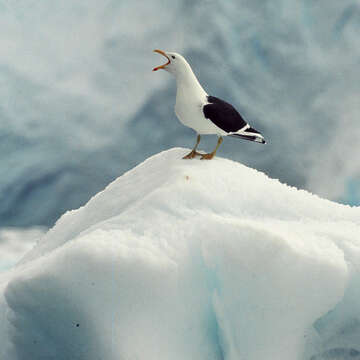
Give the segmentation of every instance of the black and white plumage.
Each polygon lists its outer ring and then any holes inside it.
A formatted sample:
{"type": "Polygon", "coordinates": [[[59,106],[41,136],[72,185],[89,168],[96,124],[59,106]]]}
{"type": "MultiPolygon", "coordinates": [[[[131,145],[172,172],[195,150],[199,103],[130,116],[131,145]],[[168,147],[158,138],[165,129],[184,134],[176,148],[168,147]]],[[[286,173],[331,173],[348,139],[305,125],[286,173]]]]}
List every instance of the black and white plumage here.
{"type": "Polygon", "coordinates": [[[175,76],[177,84],[177,91],[175,108],[175,112],[178,118],[184,125],[193,129],[198,133],[197,142],[194,148],[185,158],[192,158],[199,154],[202,159],[211,159],[215,154],[222,141],[222,136],[231,136],[260,143],[265,144],[265,140],[261,133],[256,130],[249,125],[232,105],[216,97],[208,95],[199,83],[190,66],[184,58],[180,54],[158,50],[154,50],[167,58],[167,63],[153,69],[153,71],[163,69],[171,73],[175,76]],[[196,151],[202,134],[215,134],[219,136],[217,145],[213,152],[208,154],[201,154],[196,151]]]}
{"type": "Polygon", "coordinates": [[[208,103],[203,105],[203,111],[205,118],[209,119],[217,126],[231,136],[239,137],[247,140],[259,142],[264,144],[265,140],[261,134],[250,126],[243,118],[237,110],[230,104],[216,97],[212,96],[207,96],[208,103]]]}

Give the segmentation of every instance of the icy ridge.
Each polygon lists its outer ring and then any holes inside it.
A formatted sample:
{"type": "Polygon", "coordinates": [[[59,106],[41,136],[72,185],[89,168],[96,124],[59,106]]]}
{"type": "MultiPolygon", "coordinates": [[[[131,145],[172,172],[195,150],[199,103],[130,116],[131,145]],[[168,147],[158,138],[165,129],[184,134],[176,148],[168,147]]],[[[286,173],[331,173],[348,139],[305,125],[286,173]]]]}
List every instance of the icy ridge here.
{"type": "Polygon", "coordinates": [[[356,354],[359,349],[359,305],[360,209],[338,204],[285,185],[241,164],[220,158],[211,161],[181,160],[187,149],[176,148],[157,154],[117,179],[80,209],[66,213],[11,273],[3,275],[0,308],[1,354],[6,359],[116,359],[245,359],[323,359],[333,351],[356,354]]]}

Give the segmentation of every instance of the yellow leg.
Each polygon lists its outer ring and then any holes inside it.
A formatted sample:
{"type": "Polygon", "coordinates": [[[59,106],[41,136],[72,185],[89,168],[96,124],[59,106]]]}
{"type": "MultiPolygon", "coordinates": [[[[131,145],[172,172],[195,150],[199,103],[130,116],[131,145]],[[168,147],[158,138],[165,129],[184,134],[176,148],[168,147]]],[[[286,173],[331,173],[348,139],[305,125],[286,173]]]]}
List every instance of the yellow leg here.
{"type": "Polygon", "coordinates": [[[223,138],[221,137],[219,137],[217,144],[215,148],[211,153],[205,154],[201,156],[201,160],[211,160],[215,155],[217,151],[223,140],[223,138]]]}
{"type": "Polygon", "coordinates": [[[200,135],[197,135],[197,141],[195,145],[195,146],[191,152],[183,157],[183,159],[192,159],[197,155],[201,156],[203,154],[198,153],[196,150],[198,145],[200,141],[200,135]]]}

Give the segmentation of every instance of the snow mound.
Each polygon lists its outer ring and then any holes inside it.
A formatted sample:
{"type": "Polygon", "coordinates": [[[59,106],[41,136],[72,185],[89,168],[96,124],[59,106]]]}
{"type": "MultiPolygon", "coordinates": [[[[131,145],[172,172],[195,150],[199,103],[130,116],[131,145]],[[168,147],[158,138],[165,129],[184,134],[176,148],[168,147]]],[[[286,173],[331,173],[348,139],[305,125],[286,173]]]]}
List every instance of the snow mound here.
{"type": "Polygon", "coordinates": [[[360,351],[360,287],[360,209],[338,204],[285,185],[239,163],[219,158],[209,161],[181,160],[187,149],[171,149],[150,158],[112,183],[80,209],[66,213],[24,258],[18,267],[0,277],[0,333],[0,357],[6,359],[108,359],[198,359],[245,359],[249,360],[270,359],[284,360],[303,359],[348,358],[357,359],[360,351]]]}
{"type": "Polygon", "coordinates": [[[14,228],[10,227],[6,228],[0,229],[0,252],[2,255],[0,259],[0,272],[1,272],[10,268],[18,262],[21,257],[26,253],[33,247],[37,240],[43,236],[45,232],[45,228],[41,227],[32,227],[23,229],[21,228],[14,228]]]}

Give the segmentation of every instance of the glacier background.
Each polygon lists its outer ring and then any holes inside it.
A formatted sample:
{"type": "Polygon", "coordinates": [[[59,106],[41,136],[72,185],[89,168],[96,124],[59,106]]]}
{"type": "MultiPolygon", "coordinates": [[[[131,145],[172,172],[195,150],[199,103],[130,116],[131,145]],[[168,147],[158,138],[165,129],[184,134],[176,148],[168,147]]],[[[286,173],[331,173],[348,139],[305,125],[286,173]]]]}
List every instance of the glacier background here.
{"type": "MultiPolygon", "coordinates": [[[[65,210],[77,208],[112,180],[150,155],[173,146],[192,146],[195,138],[193,132],[180,124],[173,113],[175,82],[167,73],[151,73],[151,68],[163,60],[150,52],[155,48],[180,52],[188,59],[204,88],[211,94],[221,97],[234,104],[266,137],[269,143],[264,147],[227,138],[218,154],[254,167],[283,182],[347,204],[360,205],[360,164],[357,160],[360,132],[358,121],[360,113],[359,91],[360,87],[359,57],[360,53],[360,5],[358,0],[346,0],[341,2],[313,1],[193,1],[186,0],[141,2],[84,0],[55,2],[26,0],[16,1],[9,0],[0,2],[1,87],[0,114],[0,228],[9,227],[51,226],[65,210]]],[[[202,147],[209,150],[216,139],[209,137],[202,147]]]]}

